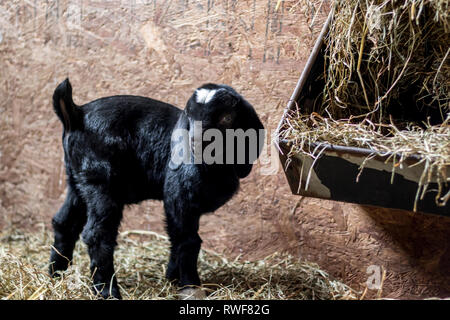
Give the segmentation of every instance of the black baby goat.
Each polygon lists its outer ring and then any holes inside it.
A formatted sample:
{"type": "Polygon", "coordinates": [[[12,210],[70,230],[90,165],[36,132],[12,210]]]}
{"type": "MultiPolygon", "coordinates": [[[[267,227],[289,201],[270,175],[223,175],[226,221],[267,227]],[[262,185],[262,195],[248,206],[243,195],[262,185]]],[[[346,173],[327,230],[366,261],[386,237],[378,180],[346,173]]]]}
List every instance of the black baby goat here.
{"type": "Polygon", "coordinates": [[[53,97],[54,110],[63,124],[63,144],[67,181],[67,196],[65,202],[52,221],[55,239],[50,258],[50,275],[56,275],[67,268],[72,258],[75,244],[81,232],[83,240],[88,246],[95,293],[105,297],[121,298],[114,271],[113,256],[116,240],[124,206],[148,199],[163,200],[166,217],[166,226],[171,244],[171,248],[166,277],[171,280],[177,279],[180,287],[193,287],[201,285],[197,270],[197,261],[201,243],[198,233],[200,215],[214,211],[226,203],[238,189],[240,179],[248,175],[262,148],[264,138],[257,134],[257,140],[245,139],[244,149],[224,144],[224,152],[217,151],[214,156],[223,159],[231,153],[234,161],[243,149],[245,162],[216,161],[212,163],[203,161],[175,161],[177,141],[173,133],[178,129],[184,129],[188,134],[187,159],[199,160],[192,155],[197,152],[193,139],[199,135],[194,123],[201,123],[201,134],[209,128],[224,134],[231,129],[243,129],[239,132],[246,132],[250,129],[261,131],[263,126],[252,106],[230,86],[207,84],[197,89],[188,101],[185,109],[181,110],[174,106],[148,98],[136,96],[115,96],[98,99],[82,106],[75,106],[72,97],[72,87],[67,79],[56,88],[53,97]],[[251,157],[249,151],[256,142],[257,148],[256,156],[251,157]]]}

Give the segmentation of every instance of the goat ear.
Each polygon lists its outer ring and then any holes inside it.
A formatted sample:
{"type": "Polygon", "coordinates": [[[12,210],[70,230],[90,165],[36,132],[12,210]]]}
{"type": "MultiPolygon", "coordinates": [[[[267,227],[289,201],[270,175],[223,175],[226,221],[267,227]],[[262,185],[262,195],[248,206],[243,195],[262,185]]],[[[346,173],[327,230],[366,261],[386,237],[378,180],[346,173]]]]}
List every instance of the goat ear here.
{"type": "Polygon", "coordinates": [[[180,167],[182,163],[188,162],[190,158],[189,133],[189,120],[183,111],[182,112],[172,132],[170,145],[171,147],[171,151],[169,163],[169,168],[172,170],[176,170],[180,167]]]}
{"type": "Polygon", "coordinates": [[[242,129],[245,131],[251,129],[255,130],[256,135],[257,139],[257,146],[251,146],[248,144],[251,143],[251,139],[246,139],[245,146],[245,164],[234,164],[236,174],[239,178],[243,178],[249,175],[251,171],[254,162],[259,156],[263,148],[264,144],[264,134],[260,131],[265,129],[254,109],[247,101],[241,98],[238,106],[237,107],[237,125],[236,129],[242,129]],[[251,150],[256,148],[256,156],[251,150]]]}

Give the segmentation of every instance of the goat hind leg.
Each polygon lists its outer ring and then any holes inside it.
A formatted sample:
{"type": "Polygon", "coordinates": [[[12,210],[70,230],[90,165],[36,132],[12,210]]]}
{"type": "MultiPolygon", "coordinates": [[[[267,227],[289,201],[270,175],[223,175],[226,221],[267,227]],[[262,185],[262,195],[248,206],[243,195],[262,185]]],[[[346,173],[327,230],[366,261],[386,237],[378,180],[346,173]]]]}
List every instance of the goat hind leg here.
{"type": "Polygon", "coordinates": [[[86,225],[82,233],[83,240],[87,245],[91,262],[90,267],[94,283],[93,288],[94,294],[99,294],[105,299],[111,297],[121,299],[120,293],[115,275],[113,258],[118,230],[122,216],[123,206],[116,203],[111,198],[104,196],[98,196],[98,192],[96,199],[88,204],[88,217],[86,225]]]}
{"type": "Polygon", "coordinates": [[[51,249],[49,270],[49,274],[53,276],[57,276],[57,271],[63,271],[67,269],[72,259],[74,247],[78,239],[86,220],[86,206],[82,199],[76,195],[69,186],[66,199],[63,205],[53,218],[52,223],[54,234],[54,243],[51,249]]]}

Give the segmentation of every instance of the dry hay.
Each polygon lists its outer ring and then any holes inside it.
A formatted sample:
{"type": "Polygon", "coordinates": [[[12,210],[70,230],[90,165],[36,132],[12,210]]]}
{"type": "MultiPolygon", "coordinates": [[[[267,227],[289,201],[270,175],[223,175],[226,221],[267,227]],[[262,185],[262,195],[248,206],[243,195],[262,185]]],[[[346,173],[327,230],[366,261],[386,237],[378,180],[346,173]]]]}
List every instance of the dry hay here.
{"type": "Polygon", "coordinates": [[[393,168],[406,166],[404,160],[412,156],[419,156],[421,160],[413,165],[424,164],[424,170],[419,182],[414,207],[415,212],[418,199],[424,196],[429,183],[437,181],[439,189],[435,198],[437,205],[444,206],[450,197],[450,192],[443,193],[450,180],[446,173],[450,163],[450,57],[450,26],[448,17],[449,0],[392,1],[388,0],[358,1],[360,0],[344,1],[337,0],[328,33],[324,40],[324,54],[325,68],[318,78],[325,84],[322,93],[317,97],[311,110],[302,110],[302,105],[288,112],[279,137],[294,145],[289,156],[300,152],[316,159],[328,144],[365,148],[373,152],[365,161],[376,155],[389,155],[388,160],[392,160],[393,168]]]}
{"type": "MultiPolygon", "coordinates": [[[[207,299],[331,299],[355,299],[357,293],[347,286],[331,278],[315,264],[297,260],[289,255],[274,254],[257,262],[242,262],[237,259],[231,261],[220,255],[213,252],[202,250],[199,257],[199,273],[207,294],[207,299]]],[[[51,233],[45,231],[33,234],[26,234],[16,231],[3,236],[0,243],[0,299],[95,299],[90,289],[89,262],[85,245],[79,240],[74,253],[74,264],[58,279],[51,279],[47,273],[49,253],[52,240],[51,233]]],[[[121,290],[124,299],[177,299],[176,286],[165,279],[165,266],[168,260],[169,242],[165,236],[146,231],[127,231],[120,234],[118,246],[115,255],[116,272],[121,290]]]]}
{"type": "Polygon", "coordinates": [[[449,111],[450,71],[450,39],[449,0],[405,0],[401,1],[381,0],[363,1],[359,0],[343,1],[336,1],[335,14],[331,22],[329,32],[325,39],[326,52],[325,59],[328,67],[324,74],[326,80],[322,108],[330,110],[335,118],[347,118],[357,115],[364,115],[376,122],[389,122],[389,112],[411,118],[414,107],[421,113],[430,114],[430,109],[439,109],[439,122],[444,121],[449,111]],[[399,113],[394,108],[407,108],[399,113]],[[407,99],[413,95],[415,101],[407,99]]]}
{"type": "MultiPolygon", "coordinates": [[[[424,129],[416,125],[408,124],[404,130],[399,130],[394,124],[375,124],[366,118],[362,122],[356,123],[344,120],[335,120],[331,118],[325,118],[316,113],[306,116],[296,111],[287,113],[285,121],[285,129],[282,133],[281,137],[291,142],[292,146],[289,156],[302,153],[317,159],[328,145],[341,145],[364,148],[373,152],[367,157],[361,166],[360,175],[364,167],[364,163],[375,155],[390,155],[386,161],[392,161],[394,174],[396,167],[404,168],[404,160],[411,156],[420,156],[421,160],[409,166],[414,166],[424,163],[424,170],[421,175],[414,205],[414,211],[416,211],[417,200],[423,198],[430,182],[437,181],[439,189],[436,198],[436,203],[441,206],[445,206],[450,196],[450,192],[442,195],[442,189],[450,180],[447,176],[447,169],[450,164],[450,117],[441,126],[428,126],[424,129]],[[384,134],[380,129],[389,130],[384,134]]],[[[358,181],[359,174],[355,180],[358,181]]]]}

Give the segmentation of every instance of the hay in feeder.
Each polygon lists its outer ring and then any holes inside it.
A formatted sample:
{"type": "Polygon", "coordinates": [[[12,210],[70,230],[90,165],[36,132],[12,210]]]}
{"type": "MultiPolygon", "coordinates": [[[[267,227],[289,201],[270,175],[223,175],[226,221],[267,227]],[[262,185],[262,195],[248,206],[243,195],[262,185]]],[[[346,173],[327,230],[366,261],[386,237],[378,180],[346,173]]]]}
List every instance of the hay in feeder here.
{"type": "MultiPolygon", "coordinates": [[[[209,300],[232,299],[356,299],[356,292],[342,283],[331,278],[315,264],[301,261],[289,255],[275,254],[256,262],[243,262],[236,259],[232,261],[219,254],[202,249],[199,258],[199,273],[209,300]]],[[[92,282],[89,276],[89,261],[85,245],[80,240],[75,248],[73,265],[58,279],[52,279],[47,274],[49,254],[52,241],[52,233],[26,234],[14,232],[0,238],[0,299],[95,299],[90,289],[92,282]]],[[[164,236],[146,231],[126,231],[119,235],[119,244],[115,253],[116,272],[123,299],[177,299],[177,286],[165,279],[165,269],[169,256],[169,240],[164,236]]]]}
{"type": "Polygon", "coordinates": [[[404,160],[411,156],[419,156],[424,166],[424,171],[420,179],[414,206],[415,212],[418,199],[422,199],[430,182],[437,182],[439,188],[435,199],[437,205],[444,206],[450,197],[450,193],[444,191],[450,180],[446,173],[450,162],[450,37],[449,0],[362,1],[358,0],[345,1],[337,0],[333,9],[333,17],[329,25],[329,30],[324,39],[324,67],[315,83],[323,84],[323,90],[318,94],[310,110],[301,105],[288,112],[279,137],[290,141],[293,147],[290,155],[301,152],[316,159],[323,146],[330,144],[366,148],[378,155],[389,155],[394,167],[404,166],[404,160]],[[317,146],[311,151],[310,145],[317,146]]]}
{"type": "Polygon", "coordinates": [[[450,88],[450,39],[449,0],[406,0],[400,1],[384,0],[362,1],[358,0],[340,1],[336,2],[334,17],[330,24],[329,32],[325,39],[325,62],[326,66],[324,95],[320,111],[325,112],[329,110],[333,117],[338,119],[349,118],[353,116],[368,117],[372,122],[388,123],[390,115],[397,121],[396,125],[403,126],[407,121],[421,122],[430,117],[433,124],[441,123],[448,117],[450,98],[449,92],[450,88]]]}

